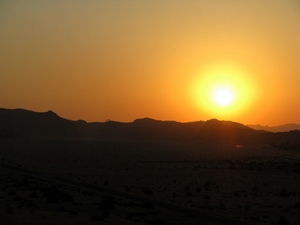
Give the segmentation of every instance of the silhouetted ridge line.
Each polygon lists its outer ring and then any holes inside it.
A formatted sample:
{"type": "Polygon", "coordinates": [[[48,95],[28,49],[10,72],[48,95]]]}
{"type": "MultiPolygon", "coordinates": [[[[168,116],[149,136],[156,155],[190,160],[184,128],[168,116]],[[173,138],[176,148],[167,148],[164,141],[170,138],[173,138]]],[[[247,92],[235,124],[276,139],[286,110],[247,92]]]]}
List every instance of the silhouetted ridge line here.
{"type": "Polygon", "coordinates": [[[273,143],[278,144],[281,142],[287,142],[300,143],[300,131],[278,133],[264,132],[255,130],[242,124],[230,121],[221,121],[216,119],[212,119],[207,121],[200,121],[183,123],[174,121],[162,121],[149,118],[136,119],[132,122],[127,123],[114,121],[88,123],[82,120],[74,121],[62,118],[52,111],[44,112],[35,112],[23,109],[0,109],[0,137],[5,138],[10,137],[14,138],[19,137],[61,138],[88,139],[124,139],[129,140],[133,139],[138,140],[178,140],[190,141],[197,140],[197,142],[206,141],[216,143],[229,143],[233,144],[252,143],[263,143],[268,144],[273,143]]]}
{"type": "Polygon", "coordinates": [[[0,124],[1,128],[7,132],[15,133],[23,137],[73,137],[78,136],[76,130],[76,125],[83,122],[76,122],[61,118],[57,114],[52,111],[44,112],[35,112],[27,110],[21,109],[0,109],[0,124]]]}
{"type": "Polygon", "coordinates": [[[272,132],[286,132],[294,130],[300,130],[300,124],[290,123],[288,124],[287,124],[276,126],[262,126],[258,124],[256,125],[247,125],[250,127],[256,130],[262,130],[272,132]]]}

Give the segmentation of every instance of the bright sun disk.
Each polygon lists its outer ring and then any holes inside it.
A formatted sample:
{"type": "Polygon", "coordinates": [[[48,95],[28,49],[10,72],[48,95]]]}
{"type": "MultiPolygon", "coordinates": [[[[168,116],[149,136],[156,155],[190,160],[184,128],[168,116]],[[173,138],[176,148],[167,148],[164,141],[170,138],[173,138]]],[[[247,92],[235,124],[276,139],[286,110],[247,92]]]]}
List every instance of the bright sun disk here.
{"type": "Polygon", "coordinates": [[[250,70],[248,71],[246,67],[241,66],[238,64],[234,64],[227,62],[229,63],[215,63],[205,66],[195,73],[194,77],[191,81],[191,98],[195,104],[199,107],[199,111],[204,114],[209,118],[214,117],[224,119],[230,119],[238,117],[250,107],[256,97],[256,96],[253,80],[252,82],[250,70]]]}
{"type": "Polygon", "coordinates": [[[215,89],[214,88],[213,95],[213,101],[218,105],[222,107],[226,107],[232,105],[234,101],[234,91],[227,87],[219,87],[215,89]]]}

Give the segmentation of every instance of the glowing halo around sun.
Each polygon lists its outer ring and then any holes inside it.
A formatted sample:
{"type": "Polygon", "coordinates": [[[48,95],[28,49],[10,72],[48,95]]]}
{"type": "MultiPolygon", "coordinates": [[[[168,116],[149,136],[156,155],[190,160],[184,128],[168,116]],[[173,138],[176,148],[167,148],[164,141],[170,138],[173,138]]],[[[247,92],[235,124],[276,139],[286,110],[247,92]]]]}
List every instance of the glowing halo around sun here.
{"type": "Polygon", "coordinates": [[[208,118],[216,117],[220,119],[234,119],[241,113],[251,106],[255,96],[255,92],[253,87],[253,83],[250,78],[249,73],[247,70],[237,65],[227,63],[216,63],[196,72],[191,83],[191,98],[194,105],[196,104],[202,114],[204,111],[208,118]]]}

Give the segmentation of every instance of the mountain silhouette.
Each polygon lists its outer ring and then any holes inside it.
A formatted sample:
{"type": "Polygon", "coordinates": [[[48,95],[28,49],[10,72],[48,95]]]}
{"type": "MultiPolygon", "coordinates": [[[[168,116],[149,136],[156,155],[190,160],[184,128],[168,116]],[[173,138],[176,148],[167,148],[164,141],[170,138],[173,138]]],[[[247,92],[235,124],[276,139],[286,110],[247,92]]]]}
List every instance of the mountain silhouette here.
{"type": "Polygon", "coordinates": [[[113,121],[88,123],[82,120],[74,121],[62,118],[52,111],[44,112],[35,112],[23,109],[6,109],[0,108],[0,137],[5,138],[11,137],[12,138],[63,138],[86,139],[113,139],[156,140],[175,140],[192,141],[194,140],[201,141],[237,144],[270,143],[289,142],[296,143],[300,142],[300,132],[287,132],[275,133],[255,130],[242,124],[230,121],[221,121],[216,119],[212,119],[207,121],[201,121],[181,123],[174,121],[162,121],[149,118],[141,118],[128,123],[113,121]]]}
{"type": "Polygon", "coordinates": [[[300,130],[300,124],[299,124],[289,123],[291,124],[287,124],[276,126],[262,126],[258,124],[256,125],[246,125],[256,130],[263,130],[271,132],[286,132],[296,130],[300,130]]]}
{"type": "Polygon", "coordinates": [[[2,131],[7,133],[14,134],[24,137],[73,137],[78,136],[77,130],[78,124],[83,122],[74,122],[60,117],[52,111],[44,112],[35,112],[23,109],[16,109],[12,110],[6,109],[0,109],[0,126],[2,131]]]}

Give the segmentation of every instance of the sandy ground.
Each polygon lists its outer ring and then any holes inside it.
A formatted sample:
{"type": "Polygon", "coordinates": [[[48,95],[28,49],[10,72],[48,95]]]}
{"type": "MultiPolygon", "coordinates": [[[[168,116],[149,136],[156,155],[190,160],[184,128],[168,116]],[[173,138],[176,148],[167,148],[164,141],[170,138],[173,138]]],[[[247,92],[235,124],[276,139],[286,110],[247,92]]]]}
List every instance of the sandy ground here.
{"type": "Polygon", "coordinates": [[[1,167],[0,178],[0,218],[7,224],[81,224],[85,223],[122,224],[300,224],[300,153],[293,151],[281,151],[273,149],[269,146],[242,146],[194,142],[136,141],[125,141],[27,140],[1,139],[0,160],[1,167]]]}

